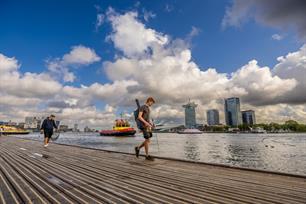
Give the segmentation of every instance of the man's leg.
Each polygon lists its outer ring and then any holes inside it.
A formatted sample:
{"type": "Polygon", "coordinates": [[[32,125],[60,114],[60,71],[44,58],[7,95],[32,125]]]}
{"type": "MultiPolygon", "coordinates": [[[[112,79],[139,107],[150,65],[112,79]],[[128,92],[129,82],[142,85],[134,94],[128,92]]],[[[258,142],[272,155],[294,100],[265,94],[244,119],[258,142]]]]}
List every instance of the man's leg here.
{"type": "Polygon", "coordinates": [[[144,143],[145,153],[147,157],[149,154],[149,147],[150,139],[145,139],[144,143]]]}
{"type": "Polygon", "coordinates": [[[142,144],[137,147],[140,149],[145,146],[145,141],[141,143],[142,144]]]}
{"type": "Polygon", "coordinates": [[[44,140],[44,144],[45,146],[48,142],[48,138],[45,134],[44,140]]]}
{"type": "Polygon", "coordinates": [[[142,130],[143,134],[143,135],[145,139],[145,141],[141,143],[142,144],[138,146],[139,151],[141,148],[145,146],[146,139],[148,138],[148,133],[146,129],[144,129],[142,130]]]}

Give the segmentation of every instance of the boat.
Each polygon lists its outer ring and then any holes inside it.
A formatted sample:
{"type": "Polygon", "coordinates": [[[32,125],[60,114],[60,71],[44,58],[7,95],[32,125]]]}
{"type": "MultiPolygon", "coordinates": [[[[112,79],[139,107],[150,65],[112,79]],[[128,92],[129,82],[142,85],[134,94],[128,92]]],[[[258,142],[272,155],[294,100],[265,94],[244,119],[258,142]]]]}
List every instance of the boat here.
{"type": "Polygon", "coordinates": [[[203,132],[197,129],[185,129],[181,131],[176,132],[179,134],[202,134],[203,132]]]}
{"type": "Polygon", "coordinates": [[[98,133],[100,133],[100,136],[134,136],[136,132],[136,130],[132,127],[130,125],[128,121],[126,120],[121,119],[117,119],[116,121],[115,119],[115,125],[112,130],[102,130],[98,133]]]}
{"type": "Polygon", "coordinates": [[[251,128],[251,133],[258,133],[261,134],[259,133],[263,134],[268,132],[261,127],[257,127],[255,128],[251,128]]]}
{"type": "Polygon", "coordinates": [[[0,134],[7,135],[12,134],[10,135],[15,134],[29,134],[30,132],[26,130],[12,126],[2,125],[0,125],[0,134]]]}

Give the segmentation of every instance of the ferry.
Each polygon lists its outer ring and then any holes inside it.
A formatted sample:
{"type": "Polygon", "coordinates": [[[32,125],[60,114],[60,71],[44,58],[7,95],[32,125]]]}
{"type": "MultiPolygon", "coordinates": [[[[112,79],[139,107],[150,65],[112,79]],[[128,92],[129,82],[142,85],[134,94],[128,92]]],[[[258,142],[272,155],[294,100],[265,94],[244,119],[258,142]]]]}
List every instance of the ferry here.
{"type": "Polygon", "coordinates": [[[11,134],[29,134],[30,132],[26,130],[12,126],[2,125],[0,125],[0,134],[6,135],[11,134]]]}
{"type": "Polygon", "coordinates": [[[136,132],[136,130],[132,127],[130,125],[128,121],[126,120],[121,119],[117,119],[116,121],[115,119],[115,125],[114,125],[112,130],[102,130],[98,133],[100,133],[100,136],[134,136],[136,132]]]}

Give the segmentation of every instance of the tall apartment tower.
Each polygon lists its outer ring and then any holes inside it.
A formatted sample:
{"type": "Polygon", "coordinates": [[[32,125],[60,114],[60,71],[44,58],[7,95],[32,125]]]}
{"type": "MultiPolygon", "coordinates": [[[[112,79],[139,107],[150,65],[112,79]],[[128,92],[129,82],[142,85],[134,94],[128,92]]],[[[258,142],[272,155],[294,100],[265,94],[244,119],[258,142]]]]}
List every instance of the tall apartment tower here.
{"type": "Polygon", "coordinates": [[[220,124],[219,117],[219,111],[215,109],[209,109],[211,110],[207,110],[206,115],[207,113],[207,122],[209,126],[218,125],[220,124]]]}
{"type": "Polygon", "coordinates": [[[191,102],[189,101],[188,103],[182,106],[183,107],[185,108],[185,124],[186,128],[195,128],[196,126],[196,114],[195,109],[197,106],[198,105],[193,102],[191,102]]]}
{"type": "Polygon", "coordinates": [[[239,98],[233,97],[234,98],[229,98],[225,99],[225,120],[227,125],[232,126],[237,126],[242,124],[242,117],[240,109],[240,102],[239,98]]]}

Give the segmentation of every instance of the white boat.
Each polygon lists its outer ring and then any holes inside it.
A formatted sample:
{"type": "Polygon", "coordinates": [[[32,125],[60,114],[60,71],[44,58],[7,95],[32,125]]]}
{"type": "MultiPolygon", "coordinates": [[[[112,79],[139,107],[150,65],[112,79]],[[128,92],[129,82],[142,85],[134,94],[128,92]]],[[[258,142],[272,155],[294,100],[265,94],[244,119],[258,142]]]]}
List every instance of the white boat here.
{"type": "Polygon", "coordinates": [[[262,133],[267,133],[267,131],[260,127],[255,127],[257,128],[251,128],[251,133],[259,133],[264,134],[262,133]]]}
{"type": "Polygon", "coordinates": [[[202,134],[203,132],[197,129],[184,129],[186,130],[179,131],[176,133],[181,134],[202,134]]]}

